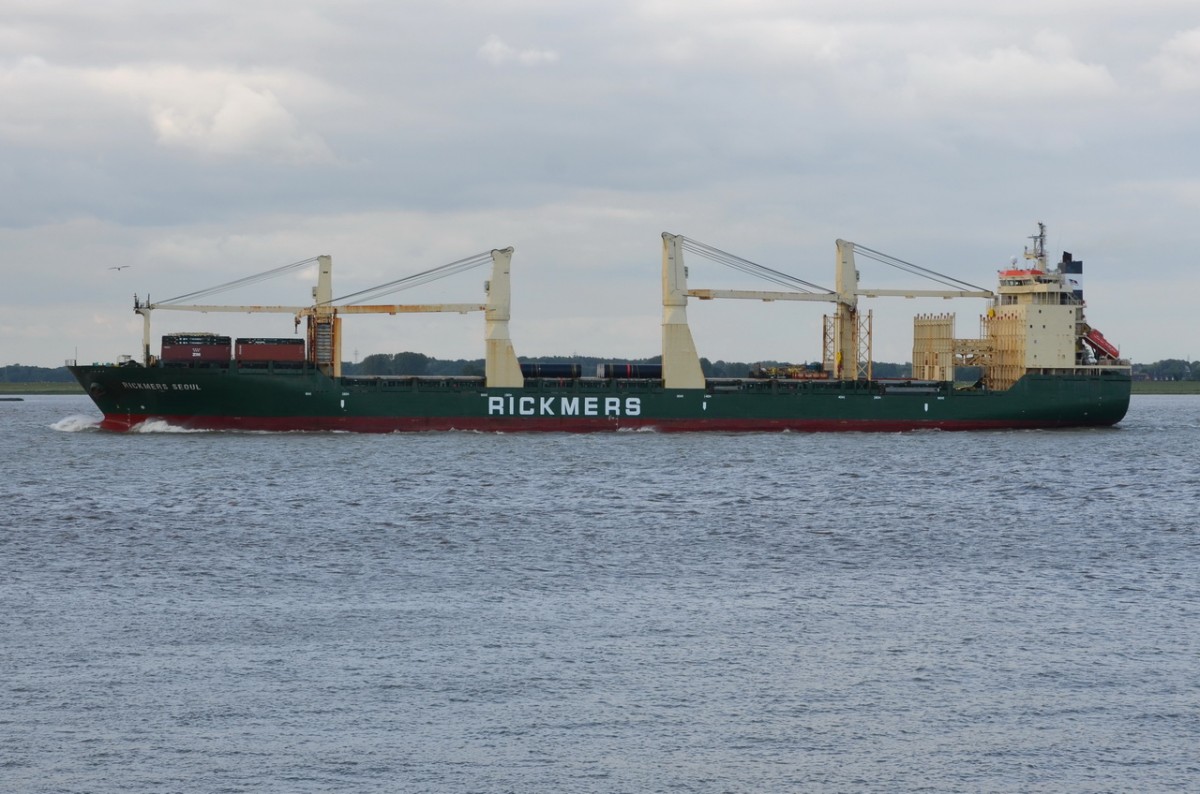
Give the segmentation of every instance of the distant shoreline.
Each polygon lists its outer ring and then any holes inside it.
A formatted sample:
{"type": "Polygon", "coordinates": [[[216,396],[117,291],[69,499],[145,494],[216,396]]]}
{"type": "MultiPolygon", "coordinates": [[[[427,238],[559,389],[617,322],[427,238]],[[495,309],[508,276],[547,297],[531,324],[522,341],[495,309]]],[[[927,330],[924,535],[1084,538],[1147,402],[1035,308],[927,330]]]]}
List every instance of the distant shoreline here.
{"type": "Polygon", "coordinates": [[[0,395],[81,395],[85,393],[82,388],[77,382],[39,382],[17,383],[0,383],[0,395]]]}
{"type": "Polygon", "coordinates": [[[1132,385],[1132,394],[1200,394],[1200,381],[1134,381],[1132,385]]]}

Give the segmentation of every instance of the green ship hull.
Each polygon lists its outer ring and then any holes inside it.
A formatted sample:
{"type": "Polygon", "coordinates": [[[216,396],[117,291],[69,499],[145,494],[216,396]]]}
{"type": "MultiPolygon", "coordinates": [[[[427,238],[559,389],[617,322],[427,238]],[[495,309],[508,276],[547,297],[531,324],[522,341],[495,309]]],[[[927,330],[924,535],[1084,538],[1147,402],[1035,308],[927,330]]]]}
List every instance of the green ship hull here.
{"type": "Polygon", "coordinates": [[[1111,426],[1125,417],[1132,387],[1128,368],[1085,368],[1048,373],[1028,373],[1006,391],[955,387],[953,383],[903,380],[708,380],[704,389],[665,389],[658,380],[584,379],[527,379],[524,388],[487,388],[481,378],[370,378],[330,377],[313,368],[163,367],[94,365],[69,368],[102,412],[104,429],[128,430],[155,419],[183,428],[271,431],[343,431],[380,432],[446,430],[586,432],[652,429],[660,431],[894,431],[1111,426]]]}

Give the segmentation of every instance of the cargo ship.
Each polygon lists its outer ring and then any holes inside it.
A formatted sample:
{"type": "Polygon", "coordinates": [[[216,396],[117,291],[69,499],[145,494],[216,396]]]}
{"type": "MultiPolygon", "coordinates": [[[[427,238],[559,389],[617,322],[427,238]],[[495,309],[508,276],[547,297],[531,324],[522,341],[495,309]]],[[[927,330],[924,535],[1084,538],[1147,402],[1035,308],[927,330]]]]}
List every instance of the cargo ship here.
{"type": "Polygon", "coordinates": [[[316,262],[318,275],[312,303],[304,306],[227,306],[184,303],[206,291],[156,303],[134,297],[134,311],[143,317],[142,355],[104,364],[67,364],[103,415],[101,428],[125,432],[153,419],[190,429],[274,431],[622,431],[893,431],[1111,426],[1126,415],[1131,391],[1130,362],[1085,317],[1081,263],[1068,252],[1051,267],[1045,252],[1045,226],[1040,223],[1024,265],[1000,269],[995,289],[983,289],[844,240],[836,241],[835,288],[823,288],[680,235],[662,234],[662,364],[613,364],[585,374],[578,365],[521,364],[509,335],[511,248],[498,249],[342,298],[333,298],[331,257],[321,256],[286,268],[316,262]],[[740,378],[706,378],[688,323],[686,308],[690,299],[794,300],[833,303],[822,324],[822,360],[813,366],[760,367],[740,378]],[[484,376],[438,377],[351,376],[342,374],[342,320],[353,313],[480,312],[484,314],[484,376]],[[860,311],[860,298],[891,297],[979,298],[988,301],[977,339],[955,336],[955,314],[923,314],[914,319],[911,377],[886,379],[872,377],[872,311],[860,311]],[[163,335],[157,356],[151,350],[151,313],[156,310],[290,313],[304,337],[233,339],[206,331],[163,335]],[[434,278],[490,263],[483,302],[456,304],[367,304],[363,302],[434,278]],[[685,250],[762,277],[785,289],[741,290],[689,288],[685,250]],[[941,282],[948,289],[873,289],[860,286],[856,254],[941,282]]]}

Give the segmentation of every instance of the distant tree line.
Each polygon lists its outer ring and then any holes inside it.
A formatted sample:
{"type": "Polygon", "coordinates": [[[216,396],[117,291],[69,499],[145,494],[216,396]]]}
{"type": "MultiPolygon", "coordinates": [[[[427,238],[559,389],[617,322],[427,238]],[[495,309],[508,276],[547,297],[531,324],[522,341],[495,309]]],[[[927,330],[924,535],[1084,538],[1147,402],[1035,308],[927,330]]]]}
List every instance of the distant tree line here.
{"type": "MultiPolygon", "coordinates": [[[[394,354],[373,354],[356,363],[343,362],[343,375],[380,376],[439,376],[484,375],[484,359],[465,359],[443,360],[410,351],[394,354]]],[[[653,365],[661,363],[661,356],[627,359],[575,355],[560,356],[519,357],[520,363],[560,363],[579,364],[585,377],[595,375],[599,365],[609,363],[627,363],[639,365],[653,365]]],[[[706,358],[700,358],[701,369],[707,378],[744,378],[756,367],[787,367],[805,362],[762,361],[744,362],[712,361],[706,358]]],[[[898,364],[877,362],[872,365],[875,377],[907,377],[911,370],[911,363],[898,364]]]]}
{"type": "MultiPolygon", "coordinates": [[[[462,375],[482,376],[484,372],[484,359],[438,359],[412,351],[393,354],[375,354],[367,356],[360,362],[343,362],[343,375],[457,376],[462,375]]],[[[1200,381],[1200,361],[1189,362],[1182,359],[1167,359],[1148,364],[1133,364],[1134,379],[1162,381],[1200,381]]],[[[0,383],[69,382],[74,379],[65,367],[51,368],[17,364],[0,366],[0,383]]],[[[706,377],[723,378],[746,377],[751,369],[758,367],[789,366],[806,363],[773,361],[733,362],[701,358],[701,367],[706,377]]],[[[637,359],[624,359],[583,356],[520,357],[522,363],[579,363],[585,375],[594,375],[598,364],[611,363],[659,364],[661,356],[637,359]]],[[[873,362],[873,376],[882,378],[907,377],[911,374],[911,363],[873,362]]],[[[974,370],[970,368],[958,368],[958,380],[970,380],[974,370]]]]}
{"type": "MultiPolygon", "coordinates": [[[[412,352],[393,354],[373,354],[356,363],[343,363],[343,373],[349,375],[382,375],[431,376],[483,375],[484,359],[462,359],[444,360],[412,352]]],[[[1180,359],[1167,359],[1148,364],[1134,364],[1132,368],[1135,379],[1169,381],[1200,380],[1200,361],[1190,362],[1180,359]]],[[[802,365],[806,362],[785,362],[769,360],[749,362],[738,362],[700,358],[701,368],[707,378],[746,378],[750,370],[760,367],[782,367],[802,365]]],[[[608,363],[659,364],[662,356],[628,359],[587,356],[518,357],[522,363],[579,363],[585,375],[594,375],[598,365],[608,363]]],[[[911,376],[911,363],[872,362],[873,376],[881,378],[902,378],[911,376]]],[[[973,367],[957,367],[956,372],[959,380],[969,380],[979,377],[980,369],[973,367]]]]}
{"type": "Polygon", "coordinates": [[[394,354],[371,354],[358,363],[343,362],[342,369],[343,375],[359,376],[437,376],[484,375],[484,359],[470,360],[465,359],[443,360],[412,352],[402,352],[394,354]]]}
{"type": "Polygon", "coordinates": [[[65,367],[51,368],[14,364],[0,367],[0,383],[61,382],[70,382],[75,379],[65,367]]]}
{"type": "Polygon", "coordinates": [[[1133,378],[1140,380],[1167,381],[1191,381],[1200,380],[1200,361],[1187,362],[1181,359],[1167,359],[1148,364],[1133,364],[1133,378]]]}
{"type": "MultiPolygon", "coordinates": [[[[402,352],[394,354],[372,354],[357,362],[343,362],[342,371],[347,376],[484,376],[485,359],[440,359],[413,352],[402,352]]],[[[0,367],[0,383],[59,382],[72,382],[73,378],[65,367],[50,368],[15,364],[0,367]]],[[[595,375],[599,364],[610,363],[661,364],[661,356],[627,359],[575,355],[559,356],[519,357],[521,363],[578,363],[585,377],[595,375]]],[[[751,370],[760,367],[784,367],[802,365],[806,362],[785,362],[770,360],[747,362],[712,361],[701,357],[701,368],[707,378],[745,378],[751,370]]],[[[911,370],[911,363],[873,362],[873,376],[882,378],[909,377],[911,370]]],[[[969,379],[973,376],[970,371],[960,370],[959,379],[969,379]]],[[[1200,364],[1193,369],[1200,373],[1200,364]]]]}

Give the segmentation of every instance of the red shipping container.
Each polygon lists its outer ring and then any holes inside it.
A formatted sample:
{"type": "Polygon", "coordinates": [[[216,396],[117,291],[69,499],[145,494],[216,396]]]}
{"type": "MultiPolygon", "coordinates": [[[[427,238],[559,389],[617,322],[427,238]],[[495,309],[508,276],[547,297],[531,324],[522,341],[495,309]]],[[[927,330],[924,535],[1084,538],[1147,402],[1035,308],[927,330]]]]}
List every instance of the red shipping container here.
{"type": "Polygon", "coordinates": [[[305,358],[305,343],[303,339],[282,338],[280,339],[237,339],[236,344],[236,359],[240,362],[303,362],[305,358]]]}
{"type": "Polygon", "coordinates": [[[228,362],[231,356],[230,338],[213,335],[188,334],[162,336],[161,360],[165,362],[178,363],[199,363],[228,362]]]}

